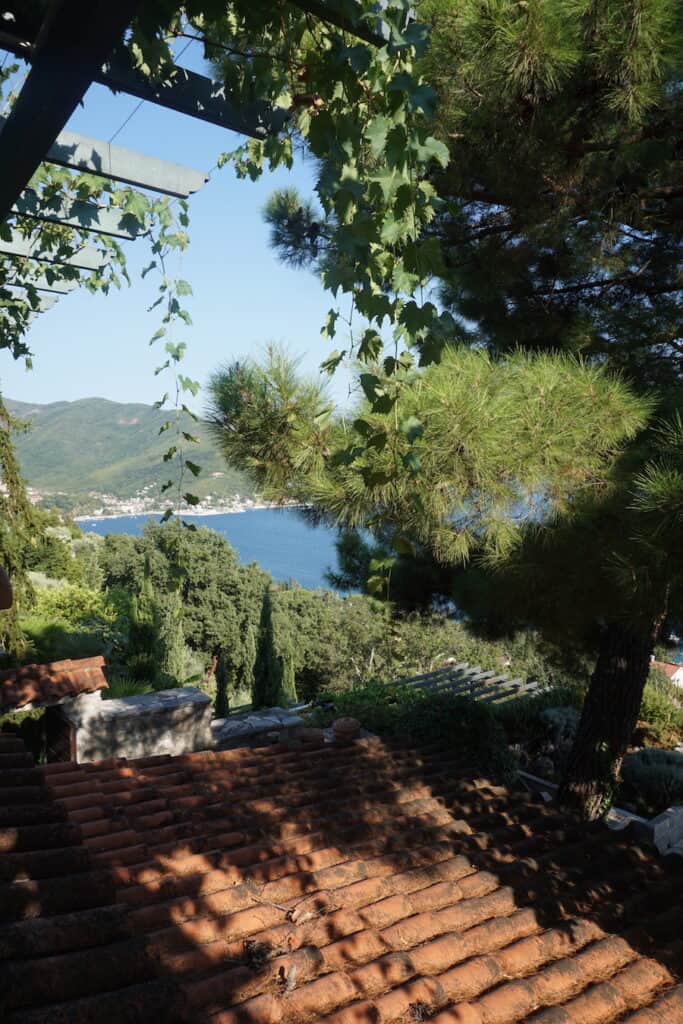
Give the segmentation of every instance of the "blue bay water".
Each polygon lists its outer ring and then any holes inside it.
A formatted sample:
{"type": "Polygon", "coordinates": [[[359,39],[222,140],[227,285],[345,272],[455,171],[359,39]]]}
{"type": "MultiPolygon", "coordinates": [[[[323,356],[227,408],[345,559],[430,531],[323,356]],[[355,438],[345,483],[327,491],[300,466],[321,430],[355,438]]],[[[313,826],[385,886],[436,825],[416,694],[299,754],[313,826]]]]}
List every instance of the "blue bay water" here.
{"type": "MultiPolygon", "coordinates": [[[[294,580],[302,586],[311,589],[322,587],[330,589],[324,578],[325,570],[337,566],[335,546],[336,531],[327,527],[314,527],[307,523],[292,509],[254,509],[242,512],[191,517],[190,522],[213,529],[224,536],[237,551],[242,562],[257,562],[278,581],[294,580]]],[[[78,523],[83,530],[103,535],[118,533],[140,535],[147,521],[158,520],[159,516],[139,515],[100,519],[83,519],[78,523]]]]}

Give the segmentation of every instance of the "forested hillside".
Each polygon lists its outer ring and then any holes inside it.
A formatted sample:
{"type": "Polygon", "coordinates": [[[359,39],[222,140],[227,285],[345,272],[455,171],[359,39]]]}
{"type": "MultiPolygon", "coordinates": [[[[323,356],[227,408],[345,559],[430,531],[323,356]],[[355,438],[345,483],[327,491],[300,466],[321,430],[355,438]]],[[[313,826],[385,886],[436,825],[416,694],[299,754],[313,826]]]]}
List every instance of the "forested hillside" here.
{"type": "MultiPolygon", "coordinates": [[[[100,398],[89,398],[71,402],[58,402],[42,405],[5,400],[9,410],[16,416],[29,424],[29,430],[16,436],[16,447],[23,473],[30,487],[75,498],[92,491],[130,498],[147,488],[151,497],[158,496],[160,484],[170,475],[162,457],[169,444],[169,433],[159,434],[160,427],[169,417],[169,413],[143,404],[123,404],[100,398]]],[[[210,494],[219,499],[228,499],[237,494],[245,498],[253,495],[253,487],[240,473],[226,467],[219,458],[203,425],[187,418],[182,428],[200,438],[200,445],[192,447],[192,459],[202,466],[202,473],[193,483],[193,491],[203,498],[210,494]]]]}

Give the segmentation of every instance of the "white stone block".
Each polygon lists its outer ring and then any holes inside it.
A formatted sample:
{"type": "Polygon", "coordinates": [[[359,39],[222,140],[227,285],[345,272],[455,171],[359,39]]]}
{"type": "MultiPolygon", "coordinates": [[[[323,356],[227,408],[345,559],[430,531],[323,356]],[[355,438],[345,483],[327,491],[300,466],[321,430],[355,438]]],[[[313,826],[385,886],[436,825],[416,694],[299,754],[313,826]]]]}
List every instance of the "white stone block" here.
{"type": "Polygon", "coordinates": [[[666,854],[670,852],[683,841],[683,806],[675,806],[667,809],[649,822],[652,832],[652,839],[658,851],[662,854],[666,854]]]}

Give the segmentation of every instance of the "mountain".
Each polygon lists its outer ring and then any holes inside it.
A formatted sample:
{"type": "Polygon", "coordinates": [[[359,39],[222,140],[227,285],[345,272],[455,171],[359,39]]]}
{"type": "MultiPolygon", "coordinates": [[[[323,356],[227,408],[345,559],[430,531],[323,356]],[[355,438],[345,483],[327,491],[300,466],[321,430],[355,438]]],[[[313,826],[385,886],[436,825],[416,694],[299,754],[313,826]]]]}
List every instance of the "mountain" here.
{"type": "MultiPolygon", "coordinates": [[[[56,494],[60,499],[52,502],[70,511],[94,511],[100,495],[111,495],[124,501],[142,495],[157,507],[165,501],[160,495],[160,484],[177,474],[176,465],[163,463],[163,454],[173,442],[173,430],[160,434],[158,429],[174,414],[142,404],[123,404],[100,398],[88,398],[70,402],[63,401],[40,405],[4,399],[9,411],[29,426],[26,432],[15,435],[14,441],[24,476],[30,487],[43,494],[43,504],[49,505],[56,494]]],[[[200,438],[200,445],[189,445],[188,457],[203,468],[200,476],[185,481],[182,489],[191,491],[215,506],[220,506],[239,495],[241,499],[253,497],[253,488],[242,475],[227,468],[213,445],[206,425],[185,416],[182,429],[200,438]]]]}

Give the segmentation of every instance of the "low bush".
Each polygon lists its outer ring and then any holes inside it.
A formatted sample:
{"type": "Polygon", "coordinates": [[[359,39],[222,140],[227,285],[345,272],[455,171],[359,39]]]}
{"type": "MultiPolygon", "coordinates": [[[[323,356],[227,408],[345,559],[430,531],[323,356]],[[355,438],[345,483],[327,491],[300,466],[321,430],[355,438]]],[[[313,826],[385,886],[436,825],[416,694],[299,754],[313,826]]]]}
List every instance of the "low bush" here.
{"type": "Polygon", "coordinates": [[[510,743],[528,746],[548,737],[549,725],[542,712],[552,709],[570,708],[580,711],[584,697],[584,690],[578,686],[547,687],[534,695],[518,697],[493,707],[493,712],[503,727],[510,743]]]}
{"type": "Polygon", "coordinates": [[[35,587],[32,606],[21,618],[21,626],[28,641],[27,660],[43,663],[62,659],[87,657],[102,654],[109,659],[122,647],[126,626],[125,611],[116,595],[107,594],[79,585],[65,583],[55,587],[35,587]]]}
{"type": "Polygon", "coordinates": [[[675,804],[683,803],[683,753],[677,751],[654,748],[647,748],[630,754],[625,758],[622,769],[622,776],[625,784],[632,792],[638,809],[649,814],[656,814],[675,804]]]}
{"type": "Polygon", "coordinates": [[[648,724],[648,738],[663,746],[672,746],[683,741],[683,691],[670,681],[665,674],[655,669],[651,670],[648,682],[645,688],[640,713],[640,719],[648,724]]]}
{"type": "Polygon", "coordinates": [[[73,583],[65,583],[58,587],[36,588],[32,610],[32,614],[39,617],[72,625],[86,625],[90,623],[113,622],[116,618],[116,610],[103,592],[73,583]]]}
{"type": "Polygon", "coordinates": [[[36,763],[43,763],[46,759],[45,707],[25,710],[17,710],[0,715],[0,733],[16,736],[22,740],[28,752],[32,754],[36,763]]]}
{"type": "Polygon", "coordinates": [[[46,663],[67,659],[76,659],[106,654],[109,646],[99,630],[76,628],[35,616],[27,616],[20,621],[27,641],[27,648],[24,660],[29,662],[46,663]]]}
{"type": "Polygon", "coordinates": [[[509,749],[505,733],[489,706],[448,694],[431,694],[427,691],[371,683],[334,695],[333,705],[318,710],[313,717],[319,724],[326,725],[336,717],[349,715],[358,719],[363,727],[383,737],[423,745],[440,745],[455,751],[468,766],[496,777],[509,778],[514,771],[515,761],[509,749]]]}
{"type": "Polygon", "coordinates": [[[128,674],[112,674],[108,681],[108,689],[101,692],[103,699],[116,699],[134,696],[151,692],[153,689],[152,683],[148,681],[142,681],[128,674]]]}

